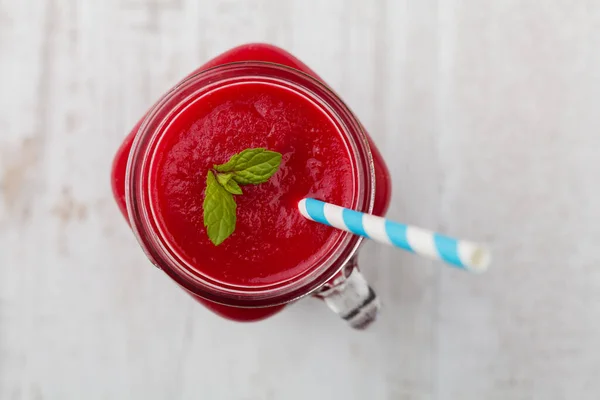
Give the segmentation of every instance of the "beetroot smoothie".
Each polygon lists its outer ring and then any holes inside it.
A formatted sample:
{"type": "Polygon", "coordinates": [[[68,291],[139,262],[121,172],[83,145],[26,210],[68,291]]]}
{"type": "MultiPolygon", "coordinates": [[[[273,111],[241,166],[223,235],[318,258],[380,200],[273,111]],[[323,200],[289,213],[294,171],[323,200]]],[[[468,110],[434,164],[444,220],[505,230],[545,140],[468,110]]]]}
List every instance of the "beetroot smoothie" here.
{"type": "MultiPolygon", "coordinates": [[[[336,117],[330,106],[314,99],[291,85],[272,80],[255,78],[251,74],[241,79],[230,79],[211,86],[211,80],[192,95],[182,96],[164,110],[160,124],[138,123],[117,154],[113,169],[112,181],[115,198],[152,261],[211,310],[228,318],[241,321],[261,319],[280,310],[287,297],[274,295],[271,304],[269,294],[288,290],[290,300],[323,284],[342,266],[333,259],[358,242],[347,234],[306,220],[297,212],[297,202],[304,197],[313,197],[344,206],[368,211],[370,202],[373,213],[383,215],[389,201],[389,181],[383,161],[373,146],[369,148],[372,160],[370,185],[365,182],[370,159],[357,157],[357,148],[369,144],[352,142],[347,133],[348,127],[336,117]],[[267,182],[259,185],[245,185],[241,196],[237,196],[237,222],[235,232],[217,247],[211,243],[204,228],[202,207],[207,171],[215,164],[225,163],[232,155],[246,149],[259,146],[283,154],[280,170],[267,182]],[[151,130],[146,157],[133,157],[132,146],[135,136],[151,130]],[[129,181],[143,175],[143,195],[134,199],[136,182],[127,181],[126,171],[129,160],[129,181]],[[130,212],[144,212],[149,228],[140,230],[130,212]],[[246,296],[254,295],[255,303],[239,300],[246,296]],[[327,262],[332,264],[325,272],[317,269],[327,262]],[[169,265],[174,260],[180,267],[177,271],[169,265]],[[125,188],[131,187],[127,198],[125,188]]],[[[232,50],[214,59],[196,72],[238,61],[267,61],[291,67],[317,77],[305,65],[281,49],[266,45],[247,45],[232,50]]],[[[151,112],[147,119],[158,118],[151,112]]]]}
{"type": "Polygon", "coordinates": [[[240,83],[220,88],[192,101],[171,123],[157,148],[157,155],[150,182],[155,215],[159,222],[158,226],[174,247],[193,268],[217,281],[240,286],[267,286],[297,277],[307,271],[341,233],[336,230],[304,219],[297,211],[297,202],[305,197],[315,197],[338,204],[350,206],[354,184],[349,152],[338,130],[326,114],[309,101],[286,89],[273,85],[258,83],[240,83]],[[237,222],[235,232],[218,247],[210,242],[203,224],[202,204],[207,172],[213,165],[225,163],[231,156],[245,149],[262,147],[284,155],[279,170],[267,183],[243,186],[243,195],[237,196],[237,222]]]}

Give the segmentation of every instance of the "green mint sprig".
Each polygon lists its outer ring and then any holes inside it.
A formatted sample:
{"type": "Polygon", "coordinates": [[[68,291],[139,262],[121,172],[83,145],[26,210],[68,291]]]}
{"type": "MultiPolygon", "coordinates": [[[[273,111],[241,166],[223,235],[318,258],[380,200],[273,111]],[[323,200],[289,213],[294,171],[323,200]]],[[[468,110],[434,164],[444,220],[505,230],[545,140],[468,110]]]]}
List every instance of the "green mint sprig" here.
{"type": "Polygon", "coordinates": [[[236,224],[236,214],[237,206],[233,195],[243,195],[241,185],[266,183],[278,170],[282,159],[282,154],[262,148],[254,148],[245,150],[232,156],[227,163],[213,166],[213,170],[208,171],[206,180],[207,184],[203,206],[204,212],[204,223],[209,238],[214,245],[219,245],[234,232],[236,224]]]}

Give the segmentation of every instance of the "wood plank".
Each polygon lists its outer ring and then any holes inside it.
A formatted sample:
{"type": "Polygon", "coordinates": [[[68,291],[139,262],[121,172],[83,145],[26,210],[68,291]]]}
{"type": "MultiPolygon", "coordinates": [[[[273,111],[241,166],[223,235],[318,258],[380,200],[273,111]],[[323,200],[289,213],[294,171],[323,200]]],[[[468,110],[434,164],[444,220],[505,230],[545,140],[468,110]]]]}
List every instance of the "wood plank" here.
{"type": "Polygon", "coordinates": [[[599,256],[592,249],[592,239],[598,235],[598,208],[590,206],[600,200],[595,183],[600,160],[593,152],[600,144],[597,133],[598,115],[593,104],[600,91],[598,46],[600,39],[597,29],[600,7],[591,2],[569,3],[557,1],[541,4],[520,2],[484,3],[473,1],[447,1],[442,11],[441,42],[449,49],[441,64],[444,70],[439,149],[445,178],[441,194],[443,223],[448,230],[467,237],[484,238],[492,243],[496,256],[495,267],[484,277],[475,280],[447,270],[441,275],[439,343],[438,398],[477,399],[597,399],[600,386],[594,374],[600,366],[600,332],[596,322],[600,316],[599,256]]]}

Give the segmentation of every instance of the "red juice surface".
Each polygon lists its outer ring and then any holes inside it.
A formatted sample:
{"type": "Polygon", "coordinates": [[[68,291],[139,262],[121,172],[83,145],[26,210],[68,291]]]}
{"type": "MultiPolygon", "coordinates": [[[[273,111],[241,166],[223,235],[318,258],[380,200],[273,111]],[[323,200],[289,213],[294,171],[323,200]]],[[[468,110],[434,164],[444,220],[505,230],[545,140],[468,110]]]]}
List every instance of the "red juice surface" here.
{"type": "Polygon", "coordinates": [[[153,213],[160,229],[172,247],[192,268],[212,279],[231,285],[259,287],[285,282],[309,271],[334,244],[341,233],[331,228],[304,219],[297,210],[297,202],[304,197],[313,197],[347,207],[352,205],[354,186],[352,164],[346,144],[334,122],[314,103],[289,89],[267,83],[250,82],[233,84],[216,89],[191,102],[171,122],[157,146],[150,179],[153,213]],[[237,203],[237,220],[235,232],[217,247],[209,241],[203,222],[203,205],[207,171],[215,164],[225,163],[232,155],[245,149],[258,147],[280,152],[283,156],[280,169],[266,184],[242,186],[244,195],[234,197],[237,203]]]}

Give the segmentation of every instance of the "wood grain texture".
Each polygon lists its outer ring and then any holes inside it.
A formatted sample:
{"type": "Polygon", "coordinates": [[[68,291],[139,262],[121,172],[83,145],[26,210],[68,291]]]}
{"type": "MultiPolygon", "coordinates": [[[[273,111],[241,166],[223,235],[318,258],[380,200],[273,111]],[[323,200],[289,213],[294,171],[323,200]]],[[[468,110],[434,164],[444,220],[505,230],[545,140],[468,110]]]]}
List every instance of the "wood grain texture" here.
{"type": "Polygon", "coordinates": [[[0,400],[120,399],[304,399],[308,398],[417,400],[542,399],[596,399],[600,397],[600,274],[600,258],[595,242],[600,236],[600,191],[597,187],[600,115],[596,109],[600,94],[600,4],[595,0],[568,0],[483,2],[474,0],[218,0],[0,0],[0,400]],[[461,236],[490,241],[497,257],[493,270],[478,278],[386,248],[368,244],[360,255],[363,269],[385,304],[380,320],[367,332],[352,332],[317,301],[305,300],[262,324],[240,325],[221,320],[190,300],[159,271],[148,264],[111,198],[108,177],[112,155],[129,129],[154,100],[200,63],[237,44],[261,40],[285,47],[319,72],[358,114],[390,165],[394,187],[392,218],[461,236]]]}

